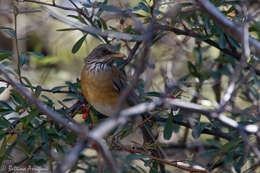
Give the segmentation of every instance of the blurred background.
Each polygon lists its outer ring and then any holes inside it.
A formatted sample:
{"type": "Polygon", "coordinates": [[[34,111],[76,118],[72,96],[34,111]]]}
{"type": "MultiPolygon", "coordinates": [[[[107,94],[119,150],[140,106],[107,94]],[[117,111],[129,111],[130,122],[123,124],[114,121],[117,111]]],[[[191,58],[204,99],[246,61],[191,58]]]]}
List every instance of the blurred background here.
{"type": "MultiPolygon", "coordinates": [[[[84,34],[80,31],[67,29],[71,27],[55,19],[53,14],[61,16],[67,20],[74,21],[78,21],[75,17],[76,13],[71,11],[47,6],[43,7],[37,3],[19,2],[19,9],[20,13],[17,17],[17,34],[19,51],[23,58],[22,75],[29,79],[33,86],[40,86],[45,89],[51,89],[57,86],[64,86],[66,81],[75,82],[79,79],[84,59],[96,46],[102,42],[95,37],[89,34],[79,50],[72,54],[73,47],[84,34]]],[[[224,54],[217,49],[202,42],[201,40],[186,36],[177,35],[168,32],[161,35],[159,40],[151,48],[149,55],[149,60],[146,71],[141,76],[142,80],[137,88],[140,94],[151,92],[164,92],[168,81],[179,81],[191,73],[187,61],[198,66],[198,71],[205,78],[200,81],[197,77],[192,76],[186,81],[190,91],[195,91],[200,94],[200,98],[196,100],[192,93],[185,91],[176,96],[184,100],[198,103],[208,108],[213,108],[219,101],[219,96],[224,94],[222,89],[218,96],[214,88],[219,81],[218,75],[221,75],[221,79],[220,88],[226,88],[228,84],[228,67],[225,63],[234,62],[233,58],[226,58],[224,54]],[[198,60],[202,61],[200,66],[198,60]]],[[[174,145],[165,149],[171,158],[175,160],[189,159],[206,164],[210,162],[218,161],[218,158],[211,158],[210,154],[206,157],[200,157],[215,145],[214,140],[224,145],[229,142],[206,134],[199,138],[194,138],[185,127],[179,126],[175,128],[174,132],[169,140],[165,140],[163,136],[164,123],[158,128],[155,124],[155,131],[159,129],[158,137],[161,142],[174,145]],[[189,150],[183,150],[185,146],[189,150]]],[[[190,2],[185,0],[178,0],[174,1],[161,1],[159,4],[159,10],[165,13],[167,20],[160,20],[167,24],[178,27],[183,29],[187,26],[196,31],[201,31],[199,27],[190,25],[187,21],[181,20],[185,17],[196,16],[196,8],[182,8],[175,4],[190,2]],[[181,11],[184,16],[177,15],[181,11]]],[[[128,27],[138,28],[131,18],[117,16],[112,12],[106,11],[101,15],[108,29],[124,32],[131,29],[128,27]]],[[[14,28],[15,24],[13,10],[13,1],[0,0],[0,26],[14,28]]],[[[16,53],[15,41],[12,37],[12,33],[0,29],[0,50],[11,50],[16,53]]],[[[137,7],[142,0],[109,0],[107,3],[121,9],[132,8],[137,7]]],[[[128,55],[130,49],[135,43],[113,39],[111,43],[120,48],[121,52],[128,55]]],[[[141,51],[138,50],[136,55],[131,63],[126,66],[125,70],[129,78],[131,79],[137,63],[140,59],[141,51]]],[[[55,94],[48,92],[44,92],[55,104],[56,108],[64,107],[59,101],[65,99],[67,94],[55,94]]],[[[241,110],[253,104],[240,95],[234,100],[241,110]]],[[[235,7],[231,9],[228,5],[220,8],[224,10],[229,18],[239,16],[235,7]]],[[[145,18],[151,14],[143,10],[136,10],[135,15],[145,16],[139,19],[146,25],[145,18]]],[[[67,0],[55,0],[57,4],[69,8],[74,8],[74,5],[67,0]]],[[[199,16],[197,21],[189,21],[199,26],[203,26],[206,19],[199,16]]],[[[8,101],[9,97],[9,90],[5,90],[0,96],[0,100],[8,101]]],[[[212,123],[209,119],[203,116],[199,120],[200,123],[212,123]]],[[[15,70],[17,62],[15,54],[10,61],[15,70]]],[[[72,1],[81,8],[81,3],[88,3],[88,1],[79,0],[72,1]]],[[[223,40],[215,37],[212,39],[220,45],[223,44],[223,40]]],[[[259,40],[259,33],[255,32],[249,32],[253,37],[259,40]]],[[[95,15],[96,11],[88,7],[88,12],[95,15]]],[[[166,110],[163,114],[167,119],[170,111],[166,110]]],[[[254,3],[249,10],[259,9],[254,3]]],[[[255,28],[259,27],[259,15],[256,21],[255,28]]],[[[221,126],[224,132],[231,132],[225,127],[221,126]]],[[[53,0],[46,0],[41,2],[53,3],[53,0]]],[[[75,102],[66,102],[68,107],[75,102]]],[[[222,33],[213,33],[220,37],[222,33]]],[[[186,120],[190,118],[188,114],[184,119],[186,120]]],[[[173,169],[177,172],[183,172],[178,169],[173,169]]],[[[212,129],[218,128],[218,123],[212,129]]],[[[6,87],[6,82],[1,84],[6,87]]],[[[208,30],[214,30],[214,26],[208,30]]],[[[91,0],[92,3],[97,1],[91,0]]],[[[192,118],[196,119],[196,115],[192,118]]],[[[173,170],[172,166],[169,170],[173,170]]]]}

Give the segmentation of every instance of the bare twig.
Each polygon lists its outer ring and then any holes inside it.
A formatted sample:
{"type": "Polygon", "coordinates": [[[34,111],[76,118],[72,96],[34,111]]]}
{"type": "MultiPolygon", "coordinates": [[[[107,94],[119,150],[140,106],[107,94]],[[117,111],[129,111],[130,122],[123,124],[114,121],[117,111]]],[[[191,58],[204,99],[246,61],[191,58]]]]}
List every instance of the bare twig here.
{"type": "Polygon", "coordinates": [[[19,12],[14,9],[13,11],[14,19],[14,35],[15,43],[16,51],[17,61],[17,65],[18,75],[20,83],[22,83],[21,71],[20,60],[19,46],[18,43],[17,28],[17,17],[19,13],[19,12]]]}
{"type": "Polygon", "coordinates": [[[71,8],[59,5],[58,5],[55,3],[49,3],[40,1],[32,0],[24,0],[21,2],[27,2],[39,4],[43,5],[50,6],[58,8],[65,10],[73,11],[77,12],[81,12],[80,11],[79,9],[71,8]]]}
{"type": "Polygon", "coordinates": [[[129,63],[130,63],[132,59],[133,59],[136,52],[141,44],[141,42],[136,42],[136,43],[132,49],[131,50],[127,58],[127,60],[118,68],[122,69],[129,63]]]}

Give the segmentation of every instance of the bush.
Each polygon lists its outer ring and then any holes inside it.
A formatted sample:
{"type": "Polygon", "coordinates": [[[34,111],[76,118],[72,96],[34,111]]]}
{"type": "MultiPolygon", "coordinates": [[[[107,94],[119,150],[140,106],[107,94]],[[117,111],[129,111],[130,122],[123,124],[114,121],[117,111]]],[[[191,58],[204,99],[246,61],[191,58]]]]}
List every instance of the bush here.
{"type": "MultiPolygon", "coordinates": [[[[0,101],[0,135],[2,142],[0,150],[1,171],[27,171],[64,172],[68,170],[75,172],[80,170],[84,172],[168,172],[176,171],[199,172],[258,172],[260,159],[259,104],[260,72],[259,68],[260,46],[260,39],[259,3],[252,1],[204,1],[200,0],[179,2],[143,0],[119,4],[115,1],[76,2],[69,0],[70,5],[63,3],[28,0],[12,3],[8,12],[12,11],[14,27],[0,25],[1,32],[13,39],[15,50],[0,50],[0,60],[1,82],[7,84],[0,88],[0,94],[8,94],[8,99],[0,101]],[[127,55],[126,61],[118,61],[113,64],[129,77],[129,87],[122,91],[121,100],[127,99],[129,92],[135,90],[142,102],[130,109],[123,110],[113,117],[102,116],[85,100],[81,92],[79,79],[67,81],[50,89],[33,83],[31,77],[22,71],[31,67],[33,57],[40,62],[45,58],[44,52],[31,50],[20,51],[20,45],[25,38],[18,38],[19,15],[32,15],[42,9],[41,13],[46,13],[52,18],[70,26],[57,31],[70,33],[76,30],[83,34],[72,46],[71,53],[75,54],[86,45],[94,44],[93,40],[103,43],[112,44],[127,55]],[[136,127],[147,128],[156,140],[147,140],[145,136],[142,145],[137,138],[134,143],[126,136],[136,133],[136,127]],[[69,12],[67,16],[60,15],[49,6],[69,12]],[[141,116],[145,115],[143,121],[136,124],[131,121],[141,116]],[[124,137],[130,145],[120,143],[124,137]]],[[[55,61],[50,64],[37,64],[37,67],[56,68],[61,61],[55,61]]]]}

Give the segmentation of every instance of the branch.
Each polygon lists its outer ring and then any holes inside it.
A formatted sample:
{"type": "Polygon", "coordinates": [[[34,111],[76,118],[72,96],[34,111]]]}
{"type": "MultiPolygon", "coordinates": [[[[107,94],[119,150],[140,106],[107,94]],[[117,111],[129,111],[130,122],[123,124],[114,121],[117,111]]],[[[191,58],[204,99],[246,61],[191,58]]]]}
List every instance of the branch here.
{"type": "Polygon", "coordinates": [[[122,69],[129,63],[130,63],[133,58],[135,54],[142,42],[136,42],[136,43],[132,49],[131,50],[126,60],[119,68],[122,69]]]}
{"type": "MultiPolygon", "coordinates": [[[[215,129],[204,128],[201,132],[201,134],[206,134],[215,136],[223,138],[227,140],[232,140],[233,138],[232,136],[226,133],[225,133],[218,129],[215,130],[215,129]]],[[[190,123],[185,122],[181,121],[173,120],[174,125],[175,124],[189,128],[193,128],[192,127],[190,124],[190,123]]],[[[166,122],[167,120],[167,118],[158,118],[154,117],[153,120],[155,120],[157,122],[166,122]]]]}
{"type": "Polygon", "coordinates": [[[177,99],[171,100],[173,99],[158,99],[158,100],[151,102],[149,102],[141,103],[135,106],[122,110],[119,115],[117,119],[113,117],[111,117],[107,119],[100,123],[97,127],[92,130],[89,134],[93,139],[100,137],[104,137],[109,131],[117,126],[117,125],[126,123],[128,119],[133,118],[138,115],[142,114],[142,113],[151,111],[158,107],[177,107],[187,111],[195,113],[199,113],[209,117],[209,118],[213,118],[218,120],[223,124],[229,127],[237,129],[241,129],[248,133],[253,134],[257,133],[259,131],[259,127],[256,125],[251,124],[249,125],[243,126],[239,125],[236,121],[228,117],[223,114],[217,115],[215,111],[215,110],[204,109],[201,105],[193,103],[187,102],[177,99]]]}
{"type": "Polygon", "coordinates": [[[45,7],[44,9],[50,14],[50,16],[57,20],[70,26],[78,29],[81,31],[88,33],[95,34],[93,35],[98,35],[104,37],[118,38],[117,39],[132,41],[130,40],[141,41],[143,40],[143,36],[141,35],[136,35],[119,32],[116,32],[107,30],[101,31],[103,30],[94,27],[82,24],[83,23],[75,22],[71,21],[58,15],[49,9],[45,7]]]}
{"type": "MultiPolygon", "coordinates": [[[[196,0],[196,1],[201,7],[204,12],[217,23],[219,24],[219,25],[223,30],[224,31],[233,37],[233,38],[241,43],[242,43],[242,40],[241,35],[243,35],[243,29],[242,24],[238,23],[236,23],[236,24],[226,18],[210,1],[206,0],[196,0]]],[[[260,43],[256,40],[251,37],[249,37],[249,42],[251,51],[257,56],[260,57],[260,43]]]]}

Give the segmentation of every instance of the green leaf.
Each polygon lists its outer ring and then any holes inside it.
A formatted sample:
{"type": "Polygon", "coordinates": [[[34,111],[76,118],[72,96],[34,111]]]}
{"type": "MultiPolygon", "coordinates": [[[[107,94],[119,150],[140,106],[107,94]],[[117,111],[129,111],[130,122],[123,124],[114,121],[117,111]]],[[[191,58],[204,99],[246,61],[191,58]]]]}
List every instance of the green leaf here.
{"type": "Polygon", "coordinates": [[[25,99],[17,92],[15,90],[11,90],[11,94],[12,100],[14,104],[22,106],[27,104],[24,103],[26,103],[25,99]]]}
{"type": "Polygon", "coordinates": [[[58,153],[64,153],[65,152],[63,148],[60,144],[57,143],[55,147],[58,153]]]}
{"type": "Polygon", "coordinates": [[[148,92],[144,94],[147,96],[160,97],[161,97],[161,93],[157,92],[148,92]]]}
{"type": "Polygon", "coordinates": [[[0,26],[0,30],[1,29],[14,30],[12,28],[3,26],[0,26]]]}
{"type": "Polygon", "coordinates": [[[259,99],[259,95],[258,90],[254,87],[252,86],[248,86],[250,92],[255,98],[257,101],[259,99]]]}
{"type": "Polygon", "coordinates": [[[4,30],[5,34],[6,33],[13,38],[15,38],[15,34],[14,30],[7,29],[9,30],[4,30]]]}
{"type": "Polygon", "coordinates": [[[240,48],[241,47],[237,41],[232,38],[232,37],[227,34],[227,36],[226,34],[227,38],[232,45],[237,48],[240,48]]]}
{"type": "Polygon", "coordinates": [[[84,36],[77,41],[74,45],[72,49],[72,53],[75,54],[81,47],[83,43],[86,38],[87,34],[84,35],[84,36]]]}
{"type": "Polygon", "coordinates": [[[40,166],[41,165],[45,164],[47,161],[48,160],[44,157],[37,155],[35,157],[34,155],[31,161],[35,163],[35,164],[40,166]]]}
{"type": "Polygon", "coordinates": [[[53,88],[52,87],[51,91],[54,92],[60,91],[62,89],[68,86],[58,86],[53,88]]]}
{"type": "Polygon", "coordinates": [[[65,84],[69,86],[69,87],[73,92],[77,93],[77,89],[75,85],[71,82],[70,81],[66,81],[65,84]]]}
{"type": "Polygon", "coordinates": [[[45,95],[41,95],[41,97],[45,99],[46,101],[47,99],[47,103],[45,102],[47,105],[51,107],[51,105],[52,107],[54,103],[53,102],[53,101],[46,96],[45,95]]]}
{"type": "Polygon", "coordinates": [[[47,129],[46,131],[45,126],[44,126],[40,128],[41,142],[42,143],[46,142],[47,144],[49,137],[48,139],[47,129]]]}
{"type": "Polygon", "coordinates": [[[13,109],[8,103],[4,101],[0,101],[0,106],[8,109],[13,110],[13,109]]]}
{"type": "Polygon", "coordinates": [[[5,136],[1,145],[0,152],[0,157],[4,157],[5,155],[5,153],[7,145],[7,139],[5,136]]]}
{"type": "Polygon", "coordinates": [[[67,16],[75,19],[76,19],[82,23],[87,25],[86,21],[79,15],[80,16],[73,15],[69,15],[67,16]]]}
{"type": "Polygon", "coordinates": [[[21,67],[28,62],[28,57],[25,55],[20,55],[20,67],[21,67]]]}
{"type": "Polygon", "coordinates": [[[30,87],[31,91],[33,91],[33,86],[29,79],[27,77],[23,76],[22,79],[25,80],[26,84],[30,87]]]}
{"type": "Polygon", "coordinates": [[[147,160],[144,162],[144,166],[147,167],[151,165],[152,164],[152,160],[150,159],[151,160],[147,160]]]}
{"type": "Polygon", "coordinates": [[[24,38],[20,38],[17,40],[21,40],[25,41],[30,40],[26,37],[22,37],[24,38]]]}
{"type": "Polygon", "coordinates": [[[0,61],[4,60],[4,59],[8,58],[13,55],[13,52],[8,50],[0,50],[0,61]]]}
{"type": "Polygon", "coordinates": [[[106,11],[116,12],[120,12],[122,11],[118,8],[114,6],[110,5],[107,5],[101,4],[100,3],[99,8],[106,11]]]}
{"type": "Polygon", "coordinates": [[[150,12],[150,8],[143,2],[139,2],[138,7],[143,10],[147,12],[150,12]]]}
{"type": "Polygon", "coordinates": [[[200,123],[194,127],[192,131],[192,134],[193,138],[197,139],[198,138],[199,138],[201,133],[205,128],[206,126],[207,128],[208,123],[200,123]]]}
{"type": "MultiPolygon", "coordinates": [[[[0,138],[1,142],[4,136],[5,138],[6,135],[6,131],[4,130],[0,130],[0,138]]],[[[0,163],[0,165],[1,165],[1,164],[0,163]]]]}
{"type": "Polygon", "coordinates": [[[162,38],[168,33],[165,32],[162,32],[158,33],[152,41],[153,45],[154,44],[162,38]]]}
{"type": "Polygon", "coordinates": [[[173,120],[173,116],[171,115],[170,114],[165,125],[163,133],[164,138],[168,140],[171,138],[174,126],[173,120]]]}
{"type": "Polygon", "coordinates": [[[38,52],[34,52],[30,51],[28,53],[34,56],[41,58],[45,58],[46,57],[42,54],[38,52]]]}
{"type": "Polygon", "coordinates": [[[187,63],[189,72],[190,72],[193,76],[198,77],[200,76],[195,66],[189,61],[187,63]]]}
{"type": "Polygon", "coordinates": [[[2,108],[0,108],[0,114],[1,116],[6,115],[10,113],[14,112],[14,110],[2,108]]]}
{"type": "Polygon", "coordinates": [[[194,47],[194,52],[196,63],[195,63],[197,67],[201,67],[202,63],[202,57],[201,52],[201,48],[197,47],[195,49],[194,47]]]}
{"type": "Polygon", "coordinates": [[[79,28],[66,28],[62,29],[58,29],[55,31],[70,31],[79,30],[79,28]]]}
{"type": "Polygon", "coordinates": [[[99,18],[102,25],[102,28],[105,30],[109,29],[108,28],[106,23],[101,17],[99,18]]]}
{"type": "Polygon", "coordinates": [[[8,128],[12,125],[11,124],[6,118],[2,117],[1,116],[0,123],[0,128],[8,128]]]}
{"type": "Polygon", "coordinates": [[[0,94],[2,94],[6,88],[7,87],[0,87],[0,94]]]}
{"type": "Polygon", "coordinates": [[[209,150],[205,150],[205,152],[201,153],[200,156],[202,158],[212,158],[218,154],[219,150],[217,149],[207,149],[209,150]]]}
{"type": "Polygon", "coordinates": [[[257,76],[258,75],[254,74],[254,82],[259,89],[260,89],[260,81],[257,76]]]}
{"type": "Polygon", "coordinates": [[[34,109],[33,109],[26,118],[26,120],[24,124],[24,126],[26,126],[31,122],[33,118],[39,114],[38,110],[34,109]]]}
{"type": "Polygon", "coordinates": [[[219,47],[222,49],[226,47],[226,40],[224,34],[221,34],[219,38],[218,43],[219,47]]]}
{"type": "Polygon", "coordinates": [[[135,160],[147,158],[147,156],[139,154],[131,154],[127,156],[127,160],[135,160]]]}

